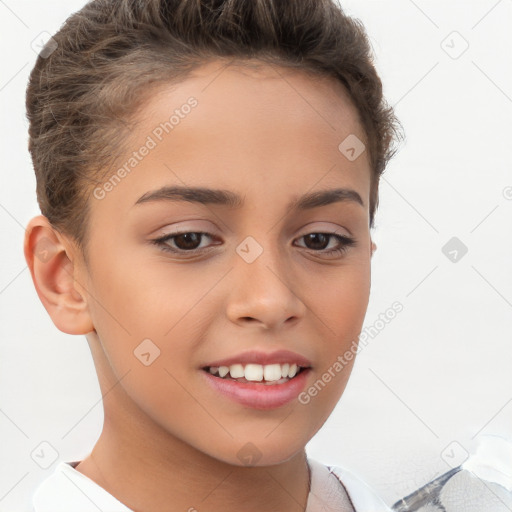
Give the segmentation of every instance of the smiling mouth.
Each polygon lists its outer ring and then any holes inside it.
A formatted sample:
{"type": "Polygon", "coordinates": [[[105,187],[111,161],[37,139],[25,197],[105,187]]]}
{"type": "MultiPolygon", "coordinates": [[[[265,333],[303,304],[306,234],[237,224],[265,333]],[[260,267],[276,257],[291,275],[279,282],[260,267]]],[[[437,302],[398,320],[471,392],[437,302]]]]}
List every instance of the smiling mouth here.
{"type": "Polygon", "coordinates": [[[235,364],[228,366],[208,366],[201,369],[220,379],[234,381],[242,383],[253,383],[267,385],[274,385],[285,384],[307,369],[308,368],[296,364],[285,363],[283,364],[271,364],[267,365],[253,364],[235,364]]]}

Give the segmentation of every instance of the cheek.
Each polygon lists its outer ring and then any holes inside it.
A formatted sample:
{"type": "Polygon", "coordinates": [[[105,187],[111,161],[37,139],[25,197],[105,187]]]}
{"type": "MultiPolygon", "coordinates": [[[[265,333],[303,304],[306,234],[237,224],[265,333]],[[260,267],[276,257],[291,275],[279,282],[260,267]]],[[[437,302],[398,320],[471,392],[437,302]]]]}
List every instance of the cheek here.
{"type": "Polygon", "coordinates": [[[345,268],[330,279],[329,285],[325,286],[317,302],[318,315],[325,327],[322,345],[319,349],[319,355],[316,379],[305,398],[311,400],[310,406],[314,409],[314,414],[326,420],[338,402],[348,382],[356,357],[358,340],[363,324],[367,309],[370,289],[370,276],[369,263],[360,262],[361,264],[345,268]]]}
{"type": "Polygon", "coordinates": [[[146,373],[140,378],[152,380],[157,377],[143,363],[148,361],[151,367],[160,367],[165,381],[171,379],[164,369],[185,373],[194,366],[194,351],[200,337],[194,335],[197,329],[201,330],[202,308],[201,299],[211,287],[211,282],[197,273],[185,272],[179,265],[152,258],[139,259],[133,254],[131,258],[111,256],[97,262],[93,273],[94,281],[90,283],[90,290],[93,297],[91,311],[94,325],[110,363],[118,378],[132,370],[131,377],[143,369],[146,373]]]}
{"type": "Polygon", "coordinates": [[[329,350],[342,350],[345,345],[358,337],[366,314],[370,291],[370,273],[369,262],[362,262],[349,267],[337,269],[336,273],[324,280],[325,285],[321,288],[317,288],[315,294],[318,311],[315,311],[328,328],[326,328],[329,350]]]}
{"type": "MultiPolygon", "coordinates": [[[[148,267],[138,263],[125,254],[121,255],[114,252],[113,247],[107,247],[101,256],[91,263],[92,268],[89,285],[91,300],[90,309],[94,327],[101,341],[104,350],[118,378],[131,369],[135,362],[140,364],[134,353],[142,342],[147,339],[152,340],[162,335],[162,331],[168,330],[169,326],[159,325],[164,322],[158,309],[163,307],[162,300],[155,300],[153,296],[156,290],[148,278],[148,267]]],[[[154,354],[158,352],[160,343],[155,342],[154,354]]]]}
{"type": "Polygon", "coordinates": [[[183,385],[188,382],[193,350],[189,343],[179,343],[181,339],[186,340],[187,321],[180,320],[197,301],[201,290],[197,287],[195,293],[188,293],[188,288],[195,286],[189,282],[185,290],[183,273],[173,272],[163,279],[161,263],[158,276],[154,275],[157,264],[138,265],[124,257],[123,263],[114,265],[113,261],[103,260],[94,275],[90,290],[94,297],[92,311],[94,325],[111,368],[116,378],[122,379],[121,386],[135,404],[158,423],[158,419],[180,417],[186,412],[187,421],[197,421],[199,426],[205,423],[204,411],[191,400],[183,385]]]}
{"type": "Polygon", "coordinates": [[[113,256],[96,263],[94,271],[94,281],[91,285],[96,300],[94,302],[95,326],[104,330],[113,330],[135,339],[154,336],[161,337],[171,329],[178,319],[184,315],[187,306],[197,294],[197,288],[181,270],[146,257],[145,259],[124,254],[117,257],[113,256]]]}

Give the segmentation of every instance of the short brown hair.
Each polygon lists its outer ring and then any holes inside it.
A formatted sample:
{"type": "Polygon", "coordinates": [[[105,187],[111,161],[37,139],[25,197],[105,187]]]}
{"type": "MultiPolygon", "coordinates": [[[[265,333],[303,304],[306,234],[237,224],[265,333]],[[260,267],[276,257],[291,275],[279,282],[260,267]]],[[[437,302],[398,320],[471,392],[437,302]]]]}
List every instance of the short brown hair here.
{"type": "Polygon", "coordinates": [[[83,251],[86,247],[89,200],[92,188],[102,169],[107,169],[122,151],[131,119],[153,85],[183,80],[190,71],[212,59],[223,58],[242,60],[250,58],[334,78],[345,86],[358,112],[367,137],[367,149],[371,167],[370,228],[374,226],[374,217],[378,202],[378,188],[380,176],[397,149],[392,142],[401,139],[400,123],[383,97],[381,81],[374,67],[371,48],[362,22],[348,16],[331,0],[92,0],[70,17],[53,37],[53,52],[48,44],[38,57],[29,79],[26,98],[27,115],[29,122],[29,147],[37,180],[37,198],[41,211],[56,229],[73,237],[83,251]]]}

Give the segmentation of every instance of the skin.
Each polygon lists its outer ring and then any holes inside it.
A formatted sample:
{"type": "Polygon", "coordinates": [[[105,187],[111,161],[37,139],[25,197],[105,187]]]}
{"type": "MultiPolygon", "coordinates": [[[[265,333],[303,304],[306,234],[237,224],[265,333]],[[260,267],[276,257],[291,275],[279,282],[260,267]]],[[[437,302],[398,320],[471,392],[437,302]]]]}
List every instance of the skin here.
{"type": "Polygon", "coordinates": [[[269,411],[239,405],[205,385],[201,366],[252,348],[266,352],[282,348],[297,352],[312,362],[306,390],[345,352],[360,333],[369,300],[373,245],[369,230],[370,167],[367,152],[350,162],[337,148],[350,133],[366,140],[356,112],[341,83],[270,65],[250,67],[213,61],[196,70],[191,77],[176,86],[161,85],[138,113],[123,162],[142,145],[154,128],[193,95],[199,103],[103,200],[92,197],[87,265],[72,239],[53,229],[44,215],[31,220],[26,231],[25,254],[38,295],[57,327],[65,333],[86,335],[93,356],[103,397],[104,426],[96,446],[76,468],[135,511],[187,510],[234,511],[244,502],[244,511],[304,511],[310,486],[305,446],[324,423],[344,392],[354,360],[335,376],[306,406],[297,401],[269,411]],[[133,205],[142,195],[168,184],[228,189],[245,197],[243,208],[162,200],[133,205]],[[338,202],[290,215],[287,202],[308,192],[340,187],[357,190],[365,205],[350,201],[338,202]],[[195,257],[185,252],[187,244],[174,239],[166,243],[183,251],[182,256],[166,252],[150,241],[177,229],[187,232],[205,231],[213,235],[197,240],[195,257]],[[313,233],[337,233],[355,238],[356,244],[337,256],[325,254],[340,245],[335,237],[309,242],[304,236],[313,233]],[[134,350],[148,337],[160,350],[160,355],[147,367],[134,356],[134,350]],[[236,247],[249,235],[264,249],[251,265],[238,255],[236,247]],[[236,453],[249,442],[262,454],[255,466],[245,466],[236,453]]]}

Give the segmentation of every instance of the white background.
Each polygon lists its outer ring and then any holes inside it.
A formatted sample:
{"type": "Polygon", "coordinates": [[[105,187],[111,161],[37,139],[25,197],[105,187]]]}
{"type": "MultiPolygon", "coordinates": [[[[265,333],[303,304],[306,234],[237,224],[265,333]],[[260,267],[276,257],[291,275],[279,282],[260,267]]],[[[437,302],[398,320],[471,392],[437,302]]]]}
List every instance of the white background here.
{"type": "MultiPolygon", "coordinates": [[[[405,128],[406,140],[381,180],[380,206],[373,235],[378,247],[372,262],[372,291],[365,326],[369,326],[397,300],[405,307],[360,353],[349,385],[334,413],[308,446],[308,455],[325,463],[345,466],[363,477],[390,504],[449,468],[448,462],[472,451],[480,434],[491,433],[512,437],[512,105],[512,0],[449,1],[435,0],[343,0],[345,11],[362,20],[370,36],[385,93],[405,128]],[[454,236],[466,245],[469,252],[456,262],[450,261],[441,248],[454,236]]],[[[31,217],[38,214],[34,177],[28,151],[24,99],[28,75],[36,59],[31,43],[43,30],[54,34],[66,17],[85,3],[77,0],[28,1],[1,0],[0,5],[1,68],[0,77],[1,131],[0,219],[2,258],[0,274],[0,462],[0,511],[28,511],[34,487],[52,472],[57,462],[42,470],[29,455],[43,440],[53,445],[62,461],[79,460],[90,452],[102,428],[101,396],[85,337],[65,335],[56,329],[36,295],[22,252],[24,228],[31,217]]]]}

